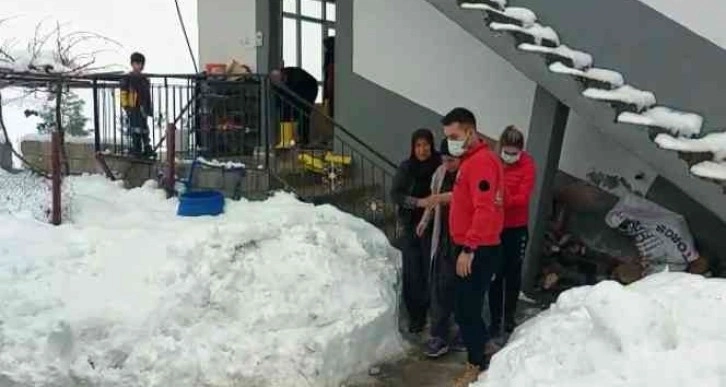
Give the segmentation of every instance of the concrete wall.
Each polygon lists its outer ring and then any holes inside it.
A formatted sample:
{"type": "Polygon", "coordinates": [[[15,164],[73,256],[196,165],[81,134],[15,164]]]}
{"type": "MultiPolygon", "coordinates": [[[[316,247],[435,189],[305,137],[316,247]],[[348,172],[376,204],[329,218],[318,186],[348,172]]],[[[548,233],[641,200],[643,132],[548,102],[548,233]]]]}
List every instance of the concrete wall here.
{"type": "Polygon", "coordinates": [[[255,69],[257,68],[256,23],[256,0],[198,0],[199,55],[199,60],[203,67],[205,63],[227,63],[234,59],[246,64],[255,69]]]}
{"type": "Polygon", "coordinates": [[[678,23],[723,48],[726,48],[726,29],[723,28],[723,16],[726,11],[726,2],[719,0],[693,0],[689,1],[677,0],[640,0],[640,1],[678,23]]]}

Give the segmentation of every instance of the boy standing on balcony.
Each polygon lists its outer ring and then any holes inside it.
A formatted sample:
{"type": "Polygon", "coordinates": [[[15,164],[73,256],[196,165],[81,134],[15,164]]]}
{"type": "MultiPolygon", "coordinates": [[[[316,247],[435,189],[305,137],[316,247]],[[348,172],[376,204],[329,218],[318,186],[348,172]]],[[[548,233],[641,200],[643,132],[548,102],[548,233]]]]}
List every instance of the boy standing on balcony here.
{"type": "Polygon", "coordinates": [[[125,111],[131,138],[131,154],[137,156],[153,156],[153,148],[150,143],[148,120],[148,116],[153,116],[153,112],[150,89],[150,83],[147,77],[142,73],[145,65],[145,58],[143,54],[136,52],[131,55],[130,59],[132,71],[125,76],[121,81],[121,94],[120,96],[121,106],[125,111]]]}

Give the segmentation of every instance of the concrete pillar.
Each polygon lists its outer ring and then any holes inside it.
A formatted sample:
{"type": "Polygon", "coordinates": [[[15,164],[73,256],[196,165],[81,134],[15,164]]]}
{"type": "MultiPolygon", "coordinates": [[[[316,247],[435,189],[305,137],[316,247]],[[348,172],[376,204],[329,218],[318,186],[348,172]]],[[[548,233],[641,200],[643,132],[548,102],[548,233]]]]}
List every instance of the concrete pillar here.
{"type": "Polygon", "coordinates": [[[267,74],[270,70],[280,68],[282,57],[282,35],[281,37],[282,28],[281,24],[282,1],[258,0],[256,2],[256,31],[262,34],[262,47],[257,47],[257,73],[267,74]]]}
{"type": "Polygon", "coordinates": [[[9,143],[0,142],[0,169],[11,170],[13,166],[12,163],[12,154],[9,143]]]}
{"type": "Polygon", "coordinates": [[[537,275],[540,270],[540,260],[545,233],[547,229],[552,209],[554,178],[558,170],[564,135],[570,109],[542,87],[538,86],[535,93],[526,147],[535,160],[537,177],[534,191],[530,207],[530,239],[523,267],[523,289],[527,294],[534,289],[537,275]]]}

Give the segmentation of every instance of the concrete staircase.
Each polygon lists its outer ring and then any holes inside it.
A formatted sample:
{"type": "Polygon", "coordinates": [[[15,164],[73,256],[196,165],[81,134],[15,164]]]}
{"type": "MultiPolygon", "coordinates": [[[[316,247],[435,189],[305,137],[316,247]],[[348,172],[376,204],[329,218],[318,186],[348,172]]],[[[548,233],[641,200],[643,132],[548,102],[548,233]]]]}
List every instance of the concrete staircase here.
{"type": "MultiPolygon", "coordinates": [[[[541,66],[560,77],[570,78],[577,82],[581,99],[589,99],[610,107],[610,113],[601,113],[610,116],[613,124],[630,124],[647,129],[649,136],[661,149],[676,151],[681,159],[687,162],[690,173],[704,180],[717,183],[726,189],[726,132],[713,130],[703,134],[703,117],[694,113],[681,111],[657,104],[656,95],[649,91],[640,90],[626,83],[625,77],[616,71],[594,67],[595,59],[588,53],[570,48],[560,41],[555,28],[540,24],[536,14],[529,9],[509,6],[506,0],[460,0],[456,3],[461,10],[482,16],[482,24],[486,26],[494,39],[510,35],[514,41],[510,43],[519,51],[539,56],[544,60],[541,66]]],[[[449,15],[449,7],[442,7],[439,1],[429,1],[449,15]]],[[[577,111],[592,109],[577,109],[584,101],[573,104],[563,101],[577,111]]],[[[497,50],[498,44],[491,48],[497,50]]]]}

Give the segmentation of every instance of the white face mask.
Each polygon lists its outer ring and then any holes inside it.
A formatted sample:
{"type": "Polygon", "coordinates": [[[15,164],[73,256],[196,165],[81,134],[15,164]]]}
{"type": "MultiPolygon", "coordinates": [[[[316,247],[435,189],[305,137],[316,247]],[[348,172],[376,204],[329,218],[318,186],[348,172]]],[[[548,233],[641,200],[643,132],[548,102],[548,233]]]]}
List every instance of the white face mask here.
{"type": "Polygon", "coordinates": [[[515,163],[520,159],[521,153],[517,153],[516,155],[509,154],[503,151],[502,151],[500,156],[503,162],[507,164],[511,164],[515,163]]]}
{"type": "Polygon", "coordinates": [[[457,140],[447,139],[448,150],[451,155],[455,157],[459,157],[463,155],[465,153],[465,149],[464,146],[466,141],[464,140],[457,140]]]}

